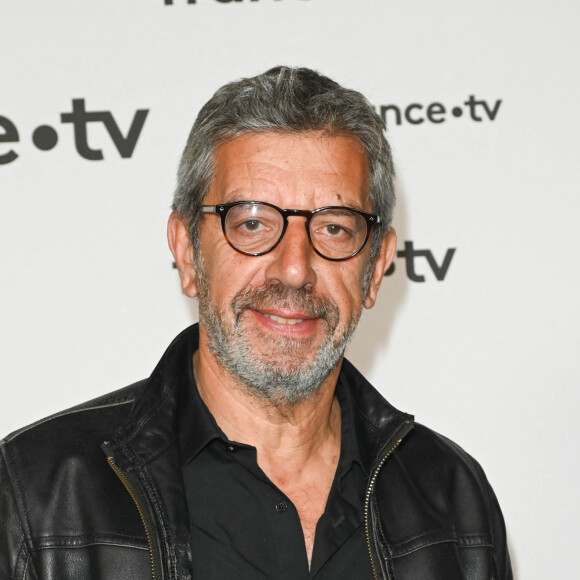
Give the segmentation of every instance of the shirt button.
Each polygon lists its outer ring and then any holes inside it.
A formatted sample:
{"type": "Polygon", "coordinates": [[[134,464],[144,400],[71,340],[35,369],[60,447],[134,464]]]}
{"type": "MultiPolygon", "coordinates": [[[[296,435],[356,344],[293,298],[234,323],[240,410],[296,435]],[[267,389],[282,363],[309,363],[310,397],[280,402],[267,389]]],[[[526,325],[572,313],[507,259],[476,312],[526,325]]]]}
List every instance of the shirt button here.
{"type": "Polygon", "coordinates": [[[227,448],[228,451],[232,453],[236,451],[236,448],[233,446],[232,445],[228,445],[227,448]]]}
{"type": "Polygon", "coordinates": [[[278,513],[284,513],[287,509],[288,506],[287,505],[285,501],[281,501],[276,504],[275,508],[278,513]]]}

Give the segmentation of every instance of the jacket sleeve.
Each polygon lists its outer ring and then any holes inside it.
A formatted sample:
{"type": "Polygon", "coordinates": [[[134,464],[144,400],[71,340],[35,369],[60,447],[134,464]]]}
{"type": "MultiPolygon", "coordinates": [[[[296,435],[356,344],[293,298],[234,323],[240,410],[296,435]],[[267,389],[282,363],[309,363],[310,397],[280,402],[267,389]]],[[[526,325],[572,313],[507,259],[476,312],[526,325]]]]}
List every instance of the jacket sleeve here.
{"type": "Polygon", "coordinates": [[[507,543],[506,530],[504,520],[498,501],[492,488],[489,486],[490,499],[491,505],[492,530],[494,538],[494,571],[495,575],[493,580],[513,580],[510,558],[507,543]]]}
{"type": "Polygon", "coordinates": [[[0,578],[4,580],[21,579],[30,579],[35,578],[33,571],[27,564],[29,553],[25,539],[25,535],[15,495],[14,482],[10,479],[5,445],[0,442],[0,578]]]}

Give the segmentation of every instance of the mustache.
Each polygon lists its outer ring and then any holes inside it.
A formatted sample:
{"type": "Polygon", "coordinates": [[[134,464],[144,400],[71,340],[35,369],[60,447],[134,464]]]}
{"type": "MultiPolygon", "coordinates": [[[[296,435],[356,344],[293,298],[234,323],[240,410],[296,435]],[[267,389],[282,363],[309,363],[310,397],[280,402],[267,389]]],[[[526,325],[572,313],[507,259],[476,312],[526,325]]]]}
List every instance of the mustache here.
{"type": "Polygon", "coordinates": [[[291,310],[297,310],[312,318],[320,318],[332,323],[337,323],[339,316],[338,306],[331,299],[316,295],[313,291],[302,288],[290,288],[280,284],[255,287],[247,287],[238,293],[232,301],[232,306],[238,323],[245,310],[252,309],[256,310],[265,307],[276,307],[291,310]]]}

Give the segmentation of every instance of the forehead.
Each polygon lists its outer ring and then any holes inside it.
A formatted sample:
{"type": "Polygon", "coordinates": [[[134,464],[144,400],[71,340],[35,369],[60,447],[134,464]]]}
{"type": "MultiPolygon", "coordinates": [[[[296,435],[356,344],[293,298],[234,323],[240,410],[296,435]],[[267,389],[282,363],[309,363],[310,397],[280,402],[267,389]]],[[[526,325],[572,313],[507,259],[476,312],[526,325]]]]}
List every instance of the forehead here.
{"type": "Polygon", "coordinates": [[[348,205],[369,209],[370,203],[368,195],[369,171],[367,157],[362,145],[354,136],[330,136],[317,132],[285,133],[265,132],[261,133],[247,133],[222,144],[215,153],[214,176],[205,203],[220,203],[244,199],[267,201],[286,207],[318,207],[322,205],[348,205]]]}

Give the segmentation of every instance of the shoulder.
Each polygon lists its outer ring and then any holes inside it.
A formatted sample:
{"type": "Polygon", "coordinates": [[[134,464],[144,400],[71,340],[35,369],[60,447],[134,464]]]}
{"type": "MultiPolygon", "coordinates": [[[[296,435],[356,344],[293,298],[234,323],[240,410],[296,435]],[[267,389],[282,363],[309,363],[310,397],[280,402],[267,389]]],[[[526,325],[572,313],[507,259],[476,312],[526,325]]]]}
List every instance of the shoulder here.
{"type": "Polygon", "coordinates": [[[107,461],[100,445],[129,417],[135,396],[141,390],[144,380],[129,386],[50,416],[12,433],[0,442],[0,482],[12,484],[4,486],[5,491],[10,487],[23,505],[33,506],[39,522],[57,503],[64,514],[74,502],[74,489],[90,489],[94,495],[105,494],[111,489],[110,483],[115,477],[111,469],[103,469],[107,461]]]}
{"type": "Polygon", "coordinates": [[[454,442],[418,423],[386,462],[376,478],[376,486],[371,509],[378,517],[374,520],[380,531],[383,552],[389,554],[396,568],[402,570],[425,570],[428,561],[429,578],[462,578],[464,570],[470,570],[473,578],[512,578],[503,517],[495,496],[479,463],[454,442]]]}
{"type": "Polygon", "coordinates": [[[389,479],[397,481],[401,487],[407,489],[411,488],[420,493],[424,501],[448,509],[450,513],[473,513],[474,508],[481,509],[483,518],[490,507],[490,487],[485,474],[479,463],[457,443],[421,424],[415,424],[414,429],[407,435],[386,465],[385,473],[389,479]]]}
{"type": "Polygon", "coordinates": [[[56,435],[63,431],[70,433],[69,428],[81,423],[85,425],[89,422],[94,422],[95,428],[105,428],[109,425],[109,421],[124,417],[128,414],[137,394],[141,389],[146,381],[143,380],[62,411],[49,416],[24,427],[6,436],[0,443],[4,445],[17,445],[41,433],[49,433],[56,435]]]}
{"type": "Polygon", "coordinates": [[[385,520],[391,520],[390,530],[393,535],[392,539],[398,542],[421,536],[425,530],[437,530],[439,537],[453,537],[455,541],[491,543],[498,510],[497,502],[483,470],[477,461],[461,447],[446,437],[420,424],[416,424],[414,429],[408,434],[385,465],[377,481],[376,496],[381,508],[381,513],[385,520]]]}
{"type": "Polygon", "coordinates": [[[459,445],[450,439],[419,423],[416,423],[413,430],[402,443],[399,459],[423,475],[428,474],[432,476],[437,474],[441,477],[450,476],[458,471],[464,471],[472,473],[473,477],[477,479],[484,476],[483,470],[477,461],[459,445]]]}
{"type": "Polygon", "coordinates": [[[144,382],[140,382],[53,415],[12,433],[0,442],[0,520],[8,522],[6,526],[0,526],[0,553],[5,552],[11,560],[0,558],[0,574],[18,561],[17,570],[24,565],[29,555],[37,551],[46,554],[46,558],[59,558],[50,554],[63,554],[66,547],[77,547],[104,542],[109,545],[119,540],[113,538],[114,533],[123,537],[123,541],[142,548],[142,528],[137,511],[131,509],[132,500],[109,465],[100,445],[129,417],[135,397],[144,382]]]}
{"type": "Polygon", "coordinates": [[[136,396],[145,381],[141,381],[52,415],[20,429],[6,436],[0,443],[0,452],[10,469],[23,476],[33,477],[40,467],[61,465],[69,461],[78,465],[80,457],[85,462],[102,457],[101,444],[120,425],[125,421],[129,414],[136,396]]]}

